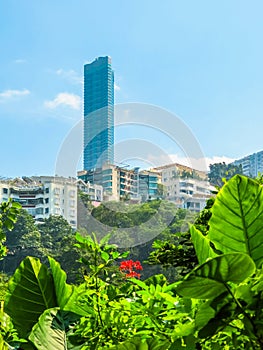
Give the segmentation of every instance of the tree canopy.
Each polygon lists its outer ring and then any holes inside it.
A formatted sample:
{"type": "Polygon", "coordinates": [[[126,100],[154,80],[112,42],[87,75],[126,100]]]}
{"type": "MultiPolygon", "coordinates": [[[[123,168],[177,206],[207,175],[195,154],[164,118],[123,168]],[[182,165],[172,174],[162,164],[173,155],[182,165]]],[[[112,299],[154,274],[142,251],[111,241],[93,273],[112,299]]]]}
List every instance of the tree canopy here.
{"type": "Polygon", "coordinates": [[[229,180],[231,178],[235,175],[238,174],[243,174],[242,165],[227,164],[225,162],[221,162],[221,163],[210,164],[209,167],[210,169],[208,175],[209,182],[214,186],[222,187],[224,183],[223,179],[229,180]]]}

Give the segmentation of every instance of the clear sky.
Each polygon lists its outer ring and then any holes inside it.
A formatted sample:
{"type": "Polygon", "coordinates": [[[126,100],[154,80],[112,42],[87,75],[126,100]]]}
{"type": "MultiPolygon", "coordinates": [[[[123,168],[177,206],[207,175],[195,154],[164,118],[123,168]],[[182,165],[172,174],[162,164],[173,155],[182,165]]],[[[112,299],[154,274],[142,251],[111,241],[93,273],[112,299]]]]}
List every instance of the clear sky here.
{"type": "MultiPolygon", "coordinates": [[[[263,20],[263,2],[259,0],[244,1],[240,0],[203,1],[155,0],[110,1],[68,0],[2,0],[0,6],[0,41],[1,45],[0,64],[0,80],[1,162],[0,175],[10,177],[26,175],[53,174],[58,151],[63,141],[72,128],[82,117],[82,86],[83,65],[99,56],[110,55],[115,73],[115,103],[141,102],[161,107],[179,116],[192,131],[199,142],[206,157],[219,157],[238,158],[262,150],[263,102],[263,20]]],[[[116,129],[116,141],[130,134],[124,130],[120,136],[116,129]]],[[[167,152],[172,155],[177,153],[167,142],[167,152]]],[[[137,138],[148,133],[138,129],[137,138]]]]}

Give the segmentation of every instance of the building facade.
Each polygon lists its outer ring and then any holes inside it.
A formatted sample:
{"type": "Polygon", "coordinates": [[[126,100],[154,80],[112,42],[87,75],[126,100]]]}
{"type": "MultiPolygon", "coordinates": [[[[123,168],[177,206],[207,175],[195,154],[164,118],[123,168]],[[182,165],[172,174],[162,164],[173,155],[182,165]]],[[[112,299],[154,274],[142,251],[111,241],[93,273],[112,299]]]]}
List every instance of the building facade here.
{"type": "Polygon", "coordinates": [[[34,218],[37,223],[43,222],[43,220],[51,215],[56,215],[63,216],[75,230],[77,227],[77,180],[73,178],[69,178],[48,176],[35,176],[31,177],[26,177],[3,181],[5,180],[0,181],[0,201],[5,201],[11,198],[15,201],[20,203],[25,210],[34,218]]]}
{"type": "Polygon", "coordinates": [[[154,169],[161,173],[162,183],[165,188],[165,199],[174,202],[178,207],[188,209],[192,211],[199,212],[205,207],[207,199],[209,199],[212,195],[211,191],[215,188],[209,184],[206,173],[201,171],[195,170],[189,167],[175,163],[162,166],[154,169]]]}
{"type": "Polygon", "coordinates": [[[113,164],[114,160],[114,74],[111,65],[111,58],[107,56],[105,57],[100,57],[89,63],[84,66],[84,165],[83,170],[93,170],[97,168],[101,168],[104,164],[113,164]]]}
{"type": "Polygon", "coordinates": [[[103,188],[103,199],[106,201],[112,200],[114,201],[118,201],[123,198],[137,198],[138,192],[138,171],[135,169],[132,170],[122,167],[111,164],[105,165],[101,168],[98,168],[94,170],[86,171],[88,170],[78,171],[78,178],[82,180],[86,183],[90,183],[95,185],[101,185],[103,188]]]}
{"type": "Polygon", "coordinates": [[[105,165],[101,168],[97,168],[93,170],[86,170],[78,171],[78,177],[82,182],[87,184],[91,184],[94,186],[100,185],[103,189],[103,199],[106,200],[118,200],[117,189],[117,172],[114,166],[112,165],[105,165]]]}
{"type": "Polygon", "coordinates": [[[100,169],[96,169],[93,171],[78,171],[78,178],[82,180],[86,183],[89,183],[102,185],[103,189],[103,197],[105,201],[112,200],[116,201],[123,200],[128,200],[138,202],[154,199],[158,198],[158,185],[162,177],[156,172],[145,170],[139,172],[139,168],[130,169],[110,164],[109,165],[105,165],[100,169]]]}
{"type": "Polygon", "coordinates": [[[102,202],[103,200],[103,188],[101,185],[93,184],[89,183],[91,182],[87,182],[87,183],[80,179],[79,178],[77,183],[78,185],[78,190],[79,190],[89,195],[90,201],[95,202],[102,202]]]}
{"type": "Polygon", "coordinates": [[[232,164],[237,166],[241,164],[242,168],[243,174],[249,177],[253,177],[253,178],[257,177],[259,173],[263,173],[263,151],[259,151],[261,152],[254,153],[243,158],[237,160],[232,163],[232,164]]]}
{"type": "Polygon", "coordinates": [[[141,201],[144,202],[148,200],[151,200],[163,197],[163,193],[160,193],[159,188],[161,184],[161,174],[155,171],[144,170],[139,172],[139,194],[141,198],[141,201]]]}

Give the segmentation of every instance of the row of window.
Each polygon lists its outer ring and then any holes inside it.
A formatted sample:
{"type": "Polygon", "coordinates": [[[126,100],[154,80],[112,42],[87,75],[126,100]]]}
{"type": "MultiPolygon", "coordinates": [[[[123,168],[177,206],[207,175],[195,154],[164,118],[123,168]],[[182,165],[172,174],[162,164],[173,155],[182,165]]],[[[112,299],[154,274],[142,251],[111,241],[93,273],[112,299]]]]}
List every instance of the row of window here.
{"type": "MultiPolygon", "coordinates": [[[[30,215],[34,216],[38,215],[49,214],[49,208],[28,208],[27,211],[30,215]]],[[[59,215],[64,214],[64,208],[61,212],[61,209],[57,208],[55,208],[54,213],[55,215],[59,215]]],[[[73,217],[76,215],[76,211],[74,210],[70,210],[69,213],[70,216],[73,217]]]]}
{"type": "MultiPolygon", "coordinates": [[[[75,197],[76,192],[75,190],[71,190],[70,192],[69,190],[69,196],[73,197],[74,195],[75,197]]],[[[54,188],[54,194],[56,195],[60,194],[60,188],[54,188]]],[[[3,194],[8,194],[8,188],[3,188],[2,191],[3,194]]],[[[45,193],[48,194],[49,194],[49,187],[46,187],[45,189],[45,193]]],[[[64,194],[64,189],[62,189],[62,193],[64,194]]],[[[19,195],[20,192],[21,191],[17,191],[19,195]]]]}

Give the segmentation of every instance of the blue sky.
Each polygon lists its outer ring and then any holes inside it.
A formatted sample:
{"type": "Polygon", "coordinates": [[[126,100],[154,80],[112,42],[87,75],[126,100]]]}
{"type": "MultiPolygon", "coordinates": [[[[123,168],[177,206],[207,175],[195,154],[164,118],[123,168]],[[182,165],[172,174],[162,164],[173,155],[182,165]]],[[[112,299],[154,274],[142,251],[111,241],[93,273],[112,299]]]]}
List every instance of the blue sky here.
{"type": "MultiPolygon", "coordinates": [[[[85,0],[66,1],[2,0],[0,7],[1,30],[0,79],[1,163],[0,176],[16,176],[54,173],[57,154],[63,141],[72,128],[82,117],[82,81],[83,65],[98,56],[111,55],[115,75],[115,103],[140,102],[159,106],[179,116],[191,130],[200,144],[206,158],[221,157],[238,158],[262,149],[263,79],[263,49],[262,45],[263,29],[263,1],[198,1],[156,0],[110,1],[102,0],[97,2],[85,0]]],[[[132,135],[140,138],[144,136],[153,142],[159,139],[149,131],[134,129],[129,131],[125,129],[116,132],[116,142],[132,135]]],[[[162,145],[170,155],[177,155],[177,149],[160,137],[162,145]]]]}

